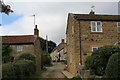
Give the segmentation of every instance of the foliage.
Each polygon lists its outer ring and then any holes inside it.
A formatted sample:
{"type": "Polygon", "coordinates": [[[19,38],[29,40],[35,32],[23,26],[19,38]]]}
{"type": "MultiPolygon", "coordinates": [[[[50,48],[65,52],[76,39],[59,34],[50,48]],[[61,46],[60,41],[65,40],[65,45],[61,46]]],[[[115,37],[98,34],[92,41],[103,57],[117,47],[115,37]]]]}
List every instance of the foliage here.
{"type": "MultiPolygon", "coordinates": [[[[52,41],[48,41],[48,51],[50,54],[55,47],[56,47],[56,43],[55,43],[52,41]]],[[[41,49],[44,51],[46,51],[46,40],[45,40],[42,38],[40,38],[41,49]]]]}
{"type": "Polygon", "coordinates": [[[31,60],[35,62],[36,60],[35,59],[35,55],[30,53],[20,53],[22,54],[18,54],[15,58],[15,61],[22,60],[22,59],[31,60]]]}
{"type": "Polygon", "coordinates": [[[105,72],[105,75],[109,78],[116,78],[116,79],[117,80],[118,77],[119,79],[120,77],[120,68],[119,70],[120,66],[120,62],[119,64],[120,60],[120,53],[116,53],[114,54],[110,57],[108,62],[107,65],[105,72]]]}
{"type": "Polygon", "coordinates": [[[2,77],[5,78],[11,78],[15,77],[15,71],[13,65],[14,64],[8,63],[7,64],[3,64],[2,67],[2,77]]]}
{"type": "Polygon", "coordinates": [[[2,75],[3,79],[6,78],[17,78],[15,77],[25,76],[35,73],[36,69],[35,64],[33,61],[29,60],[21,60],[14,63],[10,63],[4,64],[2,66],[2,75]]]}
{"type": "Polygon", "coordinates": [[[10,52],[12,51],[11,47],[8,45],[2,45],[2,62],[4,63],[13,62],[14,57],[12,56],[10,56],[10,52]]]}
{"type": "Polygon", "coordinates": [[[76,76],[71,79],[68,80],[82,80],[80,76],[76,76]]]}
{"type": "Polygon", "coordinates": [[[2,12],[8,15],[9,15],[10,12],[13,12],[10,7],[9,5],[5,5],[2,0],[1,2],[0,0],[0,5],[1,11],[0,12],[2,12]]]}
{"type": "Polygon", "coordinates": [[[14,58],[13,56],[3,56],[2,59],[3,64],[4,63],[13,62],[14,58]]]}
{"type": "Polygon", "coordinates": [[[24,77],[29,80],[37,80],[41,77],[43,73],[47,71],[47,69],[48,68],[44,67],[43,68],[41,71],[29,76],[24,77]]]}
{"type": "Polygon", "coordinates": [[[85,62],[84,69],[91,69],[93,66],[93,59],[92,61],[93,57],[92,56],[88,56],[85,58],[85,62]]]}
{"type": "Polygon", "coordinates": [[[49,54],[50,53],[48,53],[45,51],[43,51],[41,57],[42,55],[41,61],[42,69],[44,65],[45,66],[51,65],[51,58],[49,54]]]}
{"type": "Polygon", "coordinates": [[[11,47],[8,45],[2,45],[2,56],[9,56],[11,51],[12,51],[11,47]]]}
{"type": "Polygon", "coordinates": [[[94,80],[96,75],[90,75],[89,77],[88,75],[88,80],[94,80]]]}
{"type": "Polygon", "coordinates": [[[55,47],[56,47],[56,43],[55,43],[52,41],[48,41],[48,51],[50,54],[55,47]]]}
{"type": "Polygon", "coordinates": [[[93,57],[92,61],[93,59],[93,67],[91,68],[95,69],[96,73],[96,74],[101,76],[104,75],[106,66],[108,62],[110,56],[115,53],[118,52],[120,52],[120,48],[116,46],[105,46],[100,48],[94,52],[93,53],[92,55],[93,57]]]}
{"type": "Polygon", "coordinates": [[[94,69],[95,70],[95,74],[101,76],[103,76],[105,73],[105,69],[108,62],[110,56],[115,53],[118,52],[120,52],[120,48],[116,46],[106,46],[102,47],[92,53],[91,58],[92,59],[89,59],[86,61],[91,63],[89,64],[84,64],[87,65],[87,69],[94,69]]]}

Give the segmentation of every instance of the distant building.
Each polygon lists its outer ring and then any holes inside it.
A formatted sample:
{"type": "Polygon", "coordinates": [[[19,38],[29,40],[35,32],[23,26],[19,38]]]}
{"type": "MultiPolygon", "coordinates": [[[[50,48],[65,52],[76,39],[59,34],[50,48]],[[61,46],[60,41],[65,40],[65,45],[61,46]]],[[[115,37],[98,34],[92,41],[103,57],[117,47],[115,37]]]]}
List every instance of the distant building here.
{"type": "Polygon", "coordinates": [[[65,44],[64,39],[62,39],[61,43],[56,47],[55,47],[50,55],[52,59],[52,61],[65,60],[67,60],[67,55],[66,46],[66,42],[65,44]]]}
{"type": "Polygon", "coordinates": [[[100,47],[107,45],[115,45],[120,46],[120,15],[99,15],[93,14],[95,13],[91,11],[90,14],[75,14],[69,13],[68,18],[66,34],[67,52],[67,61],[68,71],[74,75],[80,74],[79,73],[80,67],[78,66],[83,65],[84,65],[84,61],[86,56],[89,55],[91,55],[93,51],[94,51],[100,47]]]}
{"type": "Polygon", "coordinates": [[[38,31],[37,26],[36,24],[34,31],[34,35],[27,35],[13,36],[2,36],[2,45],[7,45],[5,44],[10,45],[11,49],[12,47],[12,52],[9,54],[14,56],[21,53],[31,53],[36,55],[36,64],[37,68],[36,66],[38,72],[39,71],[41,70],[41,49],[39,35],[39,29],[38,31]]]}

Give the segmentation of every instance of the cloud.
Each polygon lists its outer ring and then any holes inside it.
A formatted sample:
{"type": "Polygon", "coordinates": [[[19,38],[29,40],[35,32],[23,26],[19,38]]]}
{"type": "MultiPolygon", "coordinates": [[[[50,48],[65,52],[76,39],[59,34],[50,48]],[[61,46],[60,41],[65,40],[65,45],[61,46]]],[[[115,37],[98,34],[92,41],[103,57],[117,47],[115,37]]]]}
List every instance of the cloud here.
{"type": "Polygon", "coordinates": [[[116,14],[118,13],[118,7],[117,3],[109,2],[111,3],[103,2],[99,3],[95,3],[89,2],[90,3],[84,2],[58,2],[54,3],[50,2],[10,2],[7,0],[8,2],[8,4],[10,4],[16,15],[24,15],[23,17],[18,20],[17,20],[12,23],[8,25],[6,25],[1,28],[0,29],[1,35],[33,35],[34,31],[34,19],[31,15],[35,14],[36,16],[36,24],[37,24],[40,31],[40,33],[39,35],[44,38],[45,38],[46,35],[48,35],[49,40],[52,40],[56,42],[57,44],[60,43],[61,39],[61,38],[65,38],[65,35],[67,23],[67,19],[68,13],[77,13],[82,14],[87,13],[87,15],[90,11],[90,7],[93,5],[95,5],[95,9],[96,13],[116,14]]]}

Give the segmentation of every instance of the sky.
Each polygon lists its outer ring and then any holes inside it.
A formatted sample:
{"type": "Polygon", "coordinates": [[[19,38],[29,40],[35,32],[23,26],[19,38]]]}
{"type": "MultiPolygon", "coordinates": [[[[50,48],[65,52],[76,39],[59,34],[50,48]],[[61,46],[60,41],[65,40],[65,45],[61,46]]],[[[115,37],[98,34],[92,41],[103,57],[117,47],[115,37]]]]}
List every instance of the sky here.
{"type": "Polygon", "coordinates": [[[34,17],[31,15],[35,14],[36,16],[35,22],[38,26],[40,38],[41,37],[45,39],[45,36],[48,35],[48,40],[51,40],[57,43],[58,45],[61,41],[61,39],[66,39],[65,34],[66,36],[66,31],[67,23],[68,13],[85,14],[89,14],[90,10],[91,10],[91,6],[95,5],[95,12],[96,14],[100,14],[117,15],[118,13],[118,1],[120,0],[109,0],[109,3],[108,0],[104,0],[101,2],[95,2],[95,0],[91,0],[91,2],[87,0],[74,0],[74,3],[73,0],[69,0],[69,2],[66,0],[66,2],[62,1],[64,0],[59,1],[55,0],[43,0],[45,1],[29,0],[24,1],[22,0],[4,0],[5,2],[5,4],[9,4],[14,12],[15,13],[10,13],[10,15],[2,14],[0,12],[0,15],[2,15],[2,25],[0,28],[0,35],[33,35],[34,33],[34,17]],[[85,2],[82,2],[83,1],[85,2]]]}

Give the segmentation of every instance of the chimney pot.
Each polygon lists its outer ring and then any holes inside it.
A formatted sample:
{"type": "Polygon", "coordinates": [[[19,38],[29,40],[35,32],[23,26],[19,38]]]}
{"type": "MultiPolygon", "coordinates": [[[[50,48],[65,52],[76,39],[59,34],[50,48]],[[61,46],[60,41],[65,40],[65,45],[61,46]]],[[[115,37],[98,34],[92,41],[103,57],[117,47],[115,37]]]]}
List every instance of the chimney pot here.
{"type": "Polygon", "coordinates": [[[64,44],[64,39],[62,39],[62,44],[64,44]]]}
{"type": "Polygon", "coordinates": [[[37,25],[35,25],[36,30],[37,29],[37,25]]]}
{"type": "Polygon", "coordinates": [[[39,30],[37,29],[37,25],[35,25],[34,31],[34,35],[35,37],[39,37],[39,30]]]}

